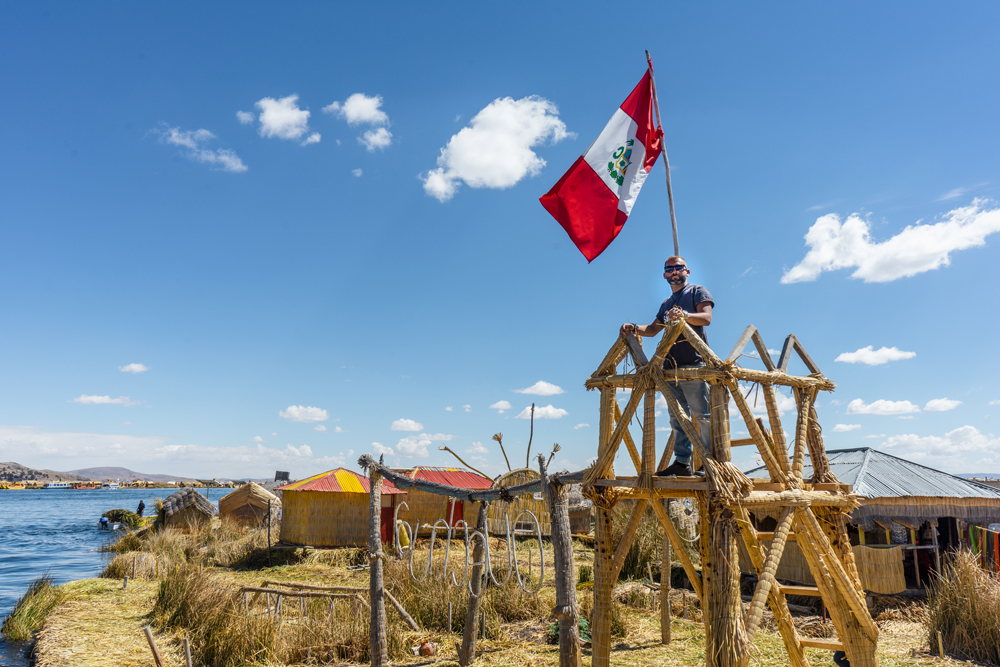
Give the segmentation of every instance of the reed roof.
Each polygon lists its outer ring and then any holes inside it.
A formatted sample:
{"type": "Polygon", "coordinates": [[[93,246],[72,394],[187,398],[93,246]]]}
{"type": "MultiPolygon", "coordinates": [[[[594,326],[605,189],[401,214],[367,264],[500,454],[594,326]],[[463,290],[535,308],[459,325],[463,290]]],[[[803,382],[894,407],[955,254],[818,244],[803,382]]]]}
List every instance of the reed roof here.
{"type": "Polygon", "coordinates": [[[452,467],[417,467],[404,473],[412,479],[420,479],[455,487],[477,490],[490,488],[494,481],[464,468],[452,467]]]}
{"type": "Polygon", "coordinates": [[[260,485],[250,481],[219,499],[219,510],[222,515],[226,514],[240,507],[249,505],[265,510],[270,506],[281,505],[278,497],[260,485]]]}
{"type": "Polygon", "coordinates": [[[193,507],[202,513],[210,517],[214,515],[216,510],[215,505],[196,489],[192,488],[184,488],[167,497],[163,503],[163,507],[164,517],[167,518],[176,513],[193,507]]]}
{"type": "MultiPolygon", "coordinates": [[[[278,488],[281,492],[308,491],[316,491],[338,493],[370,493],[370,487],[368,478],[352,471],[340,467],[278,488]]],[[[387,480],[382,481],[381,495],[406,494],[400,490],[387,480]]]]}

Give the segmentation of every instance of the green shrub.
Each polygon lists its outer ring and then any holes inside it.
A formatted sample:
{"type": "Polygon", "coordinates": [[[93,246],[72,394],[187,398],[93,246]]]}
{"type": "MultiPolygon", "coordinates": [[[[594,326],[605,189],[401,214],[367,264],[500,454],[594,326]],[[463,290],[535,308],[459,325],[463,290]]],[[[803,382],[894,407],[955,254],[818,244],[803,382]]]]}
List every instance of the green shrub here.
{"type": "Polygon", "coordinates": [[[28,641],[40,630],[49,614],[64,598],[65,594],[60,587],[53,586],[53,578],[46,574],[31,583],[23,596],[19,599],[10,615],[5,619],[0,631],[11,641],[28,641]]]}

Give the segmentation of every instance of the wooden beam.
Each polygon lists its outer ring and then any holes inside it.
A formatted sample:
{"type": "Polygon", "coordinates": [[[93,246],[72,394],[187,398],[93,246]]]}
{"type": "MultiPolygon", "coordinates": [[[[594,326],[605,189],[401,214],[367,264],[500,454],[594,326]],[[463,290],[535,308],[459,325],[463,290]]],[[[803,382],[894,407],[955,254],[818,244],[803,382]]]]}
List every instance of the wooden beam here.
{"type": "Polygon", "coordinates": [[[780,587],[782,592],[786,595],[793,595],[817,597],[821,597],[821,593],[818,587],[812,586],[789,585],[781,584],[780,587]]]}
{"type": "Polygon", "coordinates": [[[859,504],[855,497],[838,494],[831,494],[826,492],[808,491],[796,489],[792,489],[784,491],[776,492],[753,491],[747,496],[740,499],[738,503],[751,511],[755,509],[772,509],[780,507],[793,507],[802,508],[814,506],[823,507],[835,507],[847,509],[853,509],[859,504]]]}
{"type": "Polygon", "coordinates": [[[795,335],[793,334],[789,337],[792,339],[793,347],[812,374],[822,374],[820,370],[795,335]]]}
{"type": "Polygon", "coordinates": [[[751,324],[746,328],[734,347],[730,354],[724,362],[726,365],[730,365],[736,362],[742,354],[746,346],[750,341],[752,336],[756,333],[756,328],[751,324]]]}
{"type": "Polygon", "coordinates": [[[659,519],[682,565],[696,595],[702,600],[702,584],[700,576],[689,557],[685,544],[673,524],[662,501],[656,501],[651,504],[659,519]]]}
{"type": "Polygon", "coordinates": [[[805,647],[819,649],[829,651],[845,651],[844,644],[838,640],[811,638],[801,638],[801,646],[805,647]]]}
{"type": "MultiPolygon", "coordinates": [[[[633,463],[637,471],[640,469],[641,463],[640,457],[630,433],[626,426],[623,436],[625,444],[633,463]]],[[[622,413],[616,399],[613,403],[613,409],[614,424],[621,423],[622,413]]]]}
{"type": "Polygon", "coordinates": [[[686,340],[699,352],[706,364],[716,369],[722,366],[722,361],[707,344],[694,330],[690,325],[684,322],[683,329],[683,333],[686,340]]]}
{"type": "Polygon", "coordinates": [[[770,594],[771,588],[776,585],[775,577],[794,518],[794,509],[786,508],[781,515],[778,520],[773,540],[769,548],[762,568],[759,574],[758,582],[747,614],[746,629],[748,640],[752,642],[763,616],[764,606],[770,594]]]}
{"type": "MultiPolygon", "coordinates": [[[[669,369],[665,371],[671,381],[695,380],[716,381],[734,378],[742,382],[747,382],[803,388],[818,388],[824,391],[832,391],[837,387],[833,381],[823,376],[793,376],[777,371],[767,371],[738,367],[720,369],[708,367],[669,369]]],[[[600,389],[606,387],[622,388],[634,386],[641,374],[630,373],[622,375],[593,376],[585,382],[585,389],[600,389]]]]}
{"type": "Polygon", "coordinates": [[[783,484],[787,483],[787,476],[781,468],[771,444],[767,440],[763,432],[752,413],[750,408],[737,383],[734,379],[727,384],[733,399],[743,418],[751,438],[755,443],[768,471],[772,481],[783,484]]]}
{"type": "Polygon", "coordinates": [[[616,548],[611,567],[612,580],[617,581],[626,558],[634,540],[635,534],[642,519],[649,501],[644,499],[641,499],[637,501],[623,535],[620,540],[616,548]]]}
{"type": "MultiPolygon", "coordinates": [[[[652,482],[654,490],[666,490],[707,491],[708,487],[704,477],[697,476],[689,477],[654,477],[652,482]]],[[[598,487],[614,487],[638,489],[638,476],[617,476],[612,479],[599,479],[594,481],[593,486],[598,487]]]]}
{"type": "Polygon", "coordinates": [[[614,371],[617,366],[627,353],[627,347],[625,343],[624,338],[620,336],[611,347],[599,366],[594,372],[591,377],[602,376],[606,375],[614,371]]]}
{"type": "Polygon", "coordinates": [[[760,357],[768,371],[773,371],[777,369],[766,346],[759,332],[755,330],[752,336],[752,339],[760,357]]]}
{"type": "Polygon", "coordinates": [[[815,396],[814,391],[806,391],[801,398],[799,405],[798,416],[796,428],[796,436],[794,453],[792,465],[792,474],[799,481],[803,481],[804,460],[807,447],[809,414],[809,408],[815,396]]]}
{"type": "Polygon", "coordinates": [[[624,434],[628,427],[628,423],[634,414],[643,395],[645,388],[646,380],[634,389],[610,439],[600,454],[598,460],[588,474],[585,484],[592,484],[595,479],[605,477],[611,470],[613,461],[624,434]]]}
{"type": "Polygon", "coordinates": [[[794,335],[789,335],[784,342],[777,367],[779,371],[786,372],[793,348],[794,335]]]}

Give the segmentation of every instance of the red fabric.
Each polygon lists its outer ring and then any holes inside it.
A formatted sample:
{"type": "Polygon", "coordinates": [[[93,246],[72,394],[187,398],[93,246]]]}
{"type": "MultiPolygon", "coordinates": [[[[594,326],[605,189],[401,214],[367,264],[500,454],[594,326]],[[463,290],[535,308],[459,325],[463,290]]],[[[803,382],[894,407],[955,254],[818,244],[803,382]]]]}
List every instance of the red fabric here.
{"type": "Polygon", "coordinates": [[[648,174],[662,150],[662,129],[656,128],[653,101],[651,71],[647,70],[645,75],[622,104],[621,109],[638,123],[637,139],[645,145],[646,151],[643,166],[648,174]]]}
{"type": "Polygon", "coordinates": [[[582,155],[548,193],[540,198],[541,204],[560,224],[583,255],[591,262],[604,251],[622,229],[627,217],[618,207],[618,198],[584,160],[582,155]]]}
{"type": "Polygon", "coordinates": [[[992,535],[994,542],[994,572],[1000,573],[1000,533],[996,532],[993,532],[992,535]]]}

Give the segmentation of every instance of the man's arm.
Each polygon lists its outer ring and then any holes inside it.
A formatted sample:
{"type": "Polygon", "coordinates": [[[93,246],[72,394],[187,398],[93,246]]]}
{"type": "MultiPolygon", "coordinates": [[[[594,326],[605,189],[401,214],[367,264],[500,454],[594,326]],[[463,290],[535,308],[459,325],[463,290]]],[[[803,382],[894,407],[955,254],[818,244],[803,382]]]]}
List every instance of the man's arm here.
{"type": "Polygon", "coordinates": [[[620,329],[620,335],[624,335],[628,333],[634,333],[639,336],[649,337],[657,335],[662,330],[664,326],[655,320],[653,323],[646,325],[637,325],[633,323],[624,323],[620,329]]]}
{"type": "Polygon", "coordinates": [[[687,322],[693,326],[707,326],[711,324],[712,316],[712,302],[701,302],[696,305],[696,312],[688,314],[687,322]]]}

